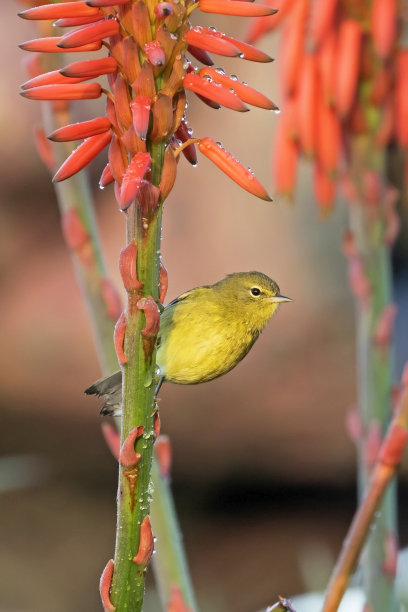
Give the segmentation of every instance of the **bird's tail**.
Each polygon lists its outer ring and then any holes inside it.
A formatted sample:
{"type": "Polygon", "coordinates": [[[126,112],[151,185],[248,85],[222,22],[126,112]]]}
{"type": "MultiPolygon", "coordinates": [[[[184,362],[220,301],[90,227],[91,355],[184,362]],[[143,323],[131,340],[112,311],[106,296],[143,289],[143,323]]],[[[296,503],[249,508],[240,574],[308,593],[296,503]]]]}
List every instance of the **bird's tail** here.
{"type": "Polygon", "coordinates": [[[121,416],[122,404],[122,371],[118,371],[107,377],[102,378],[93,383],[90,387],[85,390],[86,394],[91,395],[104,396],[104,402],[101,411],[101,415],[117,416],[121,416]]]}

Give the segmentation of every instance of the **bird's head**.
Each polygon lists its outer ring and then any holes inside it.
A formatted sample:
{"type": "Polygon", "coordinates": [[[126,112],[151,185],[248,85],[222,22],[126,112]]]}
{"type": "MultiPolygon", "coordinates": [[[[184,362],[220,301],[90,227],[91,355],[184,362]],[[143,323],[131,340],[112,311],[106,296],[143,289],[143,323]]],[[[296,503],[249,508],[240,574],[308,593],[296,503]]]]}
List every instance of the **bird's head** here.
{"type": "Polygon", "coordinates": [[[219,292],[220,298],[228,304],[232,312],[238,314],[238,310],[241,312],[240,316],[245,319],[249,319],[255,327],[261,330],[275,312],[281,303],[291,301],[291,299],[280,294],[280,290],[277,283],[264,274],[259,272],[251,271],[253,272],[235,273],[231,274],[213,286],[219,292]]]}

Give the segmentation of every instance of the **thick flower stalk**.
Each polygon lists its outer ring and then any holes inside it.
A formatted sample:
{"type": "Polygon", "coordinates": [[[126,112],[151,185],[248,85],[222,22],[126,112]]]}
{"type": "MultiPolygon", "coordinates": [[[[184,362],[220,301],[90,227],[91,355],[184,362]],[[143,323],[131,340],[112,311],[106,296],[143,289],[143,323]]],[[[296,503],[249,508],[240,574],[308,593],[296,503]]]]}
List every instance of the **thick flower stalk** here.
{"type": "MultiPolygon", "coordinates": [[[[243,16],[262,16],[276,13],[271,7],[234,0],[209,0],[175,2],[90,0],[35,6],[19,14],[22,18],[34,20],[53,20],[61,28],[70,28],[63,35],[32,40],[20,45],[25,50],[46,53],[72,53],[105,49],[108,57],[70,62],[61,69],[39,75],[24,84],[22,94],[28,99],[58,101],[106,98],[106,115],[83,122],[59,127],[49,137],[55,141],[83,140],[54,174],[54,182],[59,183],[75,175],[104,150],[108,148],[108,160],[100,181],[102,188],[112,183],[119,209],[126,214],[127,243],[120,255],[119,267],[127,296],[127,304],[115,327],[114,344],[123,372],[123,404],[119,460],[118,516],[115,558],[108,563],[101,579],[101,595],[105,610],[142,610],[145,572],[154,548],[154,539],[149,514],[150,503],[153,492],[150,479],[153,445],[159,431],[159,418],[155,400],[155,345],[160,319],[158,305],[163,302],[166,290],[166,273],[160,262],[160,245],[163,202],[173,187],[180,152],[194,165],[197,159],[196,148],[244,189],[265,200],[271,198],[254,175],[210,137],[193,138],[185,115],[187,89],[213,108],[223,106],[240,112],[248,110],[247,104],[269,109],[277,108],[273,102],[252,88],[219,70],[212,70],[210,53],[267,63],[271,58],[251,45],[241,42],[211,28],[192,27],[189,20],[190,13],[198,7],[204,12],[243,16]],[[106,75],[109,88],[92,80],[106,75]],[[205,65],[201,69],[194,65],[188,54],[205,65]]],[[[176,584],[163,598],[167,610],[191,610],[195,607],[191,594],[176,584]]]]}
{"type": "MultiPolygon", "coordinates": [[[[282,0],[279,16],[283,32],[280,58],[284,102],[276,136],[273,172],[277,191],[291,197],[295,186],[299,156],[307,156],[313,162],[315,196],[321,213],[326,215],[333,206],[336,188],[340,186],[349,205],[350,228],[344,239],[344,249],[348,260],[350,283],[356,299],[358,363],[358,410],[350,420],[358,447],[359,463],[359,489],[362,496],[370,476],[391,412],[392,331],[396,308],[391,302],[390,250],[398,232],[399,222],[395,209],[399,193],[387,181],[387,155],[390,146],[406,150],[408,146],[408,43],[405,33],[403,2],[395,0],[368,0],[356,3],[346,0],[282,0]]],[[[373,612],[394,611],[396,606],[393,588],[397,542],[395,486],[391,483],[362,559],[363,581],[367,599],[367,610],[373,612]]],[[[268,19],[253,21],[249,33],[251,43],[278,24],[268,19]]]]}

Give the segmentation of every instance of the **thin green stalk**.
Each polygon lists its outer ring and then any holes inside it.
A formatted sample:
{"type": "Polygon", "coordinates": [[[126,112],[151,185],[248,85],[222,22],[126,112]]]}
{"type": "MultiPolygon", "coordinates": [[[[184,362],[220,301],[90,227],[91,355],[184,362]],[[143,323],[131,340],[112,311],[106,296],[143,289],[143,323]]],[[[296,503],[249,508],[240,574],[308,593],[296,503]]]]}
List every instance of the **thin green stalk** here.
{"type": "MultiPolygon", "coordinates": [[[[61,215],[74,208],[87,234],[90,256],[86,266],[73,249],[71,253],[77,279],[86,302],[99,361],[103,374],[109,374],[118,369],[118,361],[113,342],[113,334],[116,318],[109,315],[102,290],[102,281],[106,279],[106,273],[101,244],[94,212],[87,174],[82,171],[68,180],[54,184],[61,215]]],[[[151,506],[153,530],[157,539],[153,566],[164,610],[170,600],[172,586],[178,587],[184,600],[191,608],[193,612],[197,609],[195,602],[185,554],[181,543],[179,527],[170,489],[160,476],[156,468],[153,474],[153,485],[150,490],[155,490],[151,506]]],[[[159,268],[159,257],[162,207],[160,207],[149,233],[151,243],[148,249],[142,249],[141,253],[145,260],[140,271],[141,277],[150,275],[145,282],[146,293],[151,288],[150,295],[157,299],[159,268]],[[150,261],[155,263],[152,267],[150,261]]],[[[69,110],[56,111],[51,104],[44,102],[42,106],[44,128],[46,133],[52,133],[55,129],[74,122],[69,110]]],[[[164,145],[151,143],[153,184],[159,184],[163,162],[164,145]]],[[[73,149],[71,144],[51,143],[56,166],[55,170],[60,166],[73,149]]],[[[45,71],[58,68],[61,56],[46,55],[43,59],[45,71]]],[[[55,31],[48,24],[40,24],[43,36],[54,35],[55,31]]],[[[151,388],[146,403],[151,405],[151,388]]],[[[134,232],[141,224],[137,224],[135,219],[134,232]]]]}
{"type": "MultiPolygon", "coordinates": [[[[358,252],[363,264],[364,271],[371,289],[370,296],[366,304],[357,306],[356,326],[357,330],[358,406],[362,428],[362,434],[358,446],[358,457],[359,495],[361,501],[371,475],[372,465],[367,460],[367,449],[375,438],[374,432],[379,426],[383,435],[391,419],[392,351],[387,347],[380,347],[374,341],[376,327],[385,307],[390,304],[392,283],[389,248],[384,241],[386,222],[382,202],[379,202],[378,209],[374,210],[362,199],[350,206],[350,223],[358,252]]],[[[370,612],[393,612],[397,610],[393,579],[386,571],[387,549],[386,543],[390,536],[396,537],[397,531],[396,508],[396,484],[392,481],[385,495],[362,557],[361,565],[364,590],[370,612]]],[[[384,174],[384,155],[374,153],[369,139],[356,139],[353,154],[353,167],[357,186],[361,181],[364,170],[371,169],[384,174]]]]}
{"type": "MultiPolygon", "coordinates": [[[[137,465],[130,467],[120,464],[119,475],[117,529],[114,564],[115,568],[111,590],[111,600],[118,612],[130,610],[137,612],[142,610],[144,594],[144,578],[146,566],[151,556],[140,558],[136,557],[144,544],[143,540],[150,537],[149,529],[143,536],[141,525],[149,514],[152,495],[152,487],[150,477],[154,442],[155,386],[155,346],[147,350],[142,331],[146,324],[146,318],[138,307],[138,302],[143,296],[152,296],[157,303],[158,299],[160,257],[160,232],[162,206],[158,207],[148,228],[136,200],[130,208],[127,217],[127,245],[137,244],[137,279],[143,283],[143,288],[135,291],[129,291],[126,310],[126,331],[124,349],[127,361],[123,367],[123,399],[121,437],[122,446],[133,429],[143,427],[143,431],[136,441],[135,451],[141,455],[137,465]]],[[[164,143],[152,151],[152,175],[157,185],[162,170],[164,143]]]]}

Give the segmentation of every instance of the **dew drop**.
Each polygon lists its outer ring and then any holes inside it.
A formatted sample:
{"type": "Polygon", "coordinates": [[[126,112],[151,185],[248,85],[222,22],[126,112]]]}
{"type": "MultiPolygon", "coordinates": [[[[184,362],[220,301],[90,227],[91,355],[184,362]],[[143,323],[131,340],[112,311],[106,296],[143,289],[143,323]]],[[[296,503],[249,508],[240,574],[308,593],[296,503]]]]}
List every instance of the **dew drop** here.
{"type": "Polygon", "coordinates": [[[238,76],[235,74],[233,74],[230,76],[231,80],[236,81],[238,81],[238,76]]]}
{"type": "Polygon", "coordinates": [[[212,26],[210,26],[209,29],[210,30],[214,32],[218,32],[217,31],[216,27],[212,26]]]}
{"type": "Polygon", "coordinates": [[[237,56],[242,59],[246,57],[245,56],[244,53],[241,53],[237,56]]]}
{"type": "Polygon", "coordinates": [[[218,141],[216,141],[216,145],[221,148],[223,148],[222,142],[218,141]]]}
{"type": "Polygon", "coordinates": [[[278,115],[282,112],[281,111],[278,107],[277,109],[273,109],[273,112],[278,115]]]}
{"type": "Polygon", "coordinates": [[[222,75],[225,75],[225,70],[223,68],[219,67],[218,67],[214,70],[218,73],[222,75]]]}
{"type": "Polygon", "coordinates": [[[104,190],[106,188],[101,184],[99,184],[99,188],[100,190],[104,190]]]}
{"type": "Polygon", "coordinates": [[[191,136],[193,134],[193,130],[192,128],[188,128],[187,131],[187,133],[191,136]]]}

